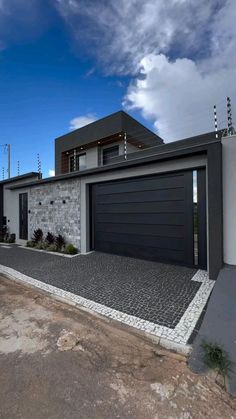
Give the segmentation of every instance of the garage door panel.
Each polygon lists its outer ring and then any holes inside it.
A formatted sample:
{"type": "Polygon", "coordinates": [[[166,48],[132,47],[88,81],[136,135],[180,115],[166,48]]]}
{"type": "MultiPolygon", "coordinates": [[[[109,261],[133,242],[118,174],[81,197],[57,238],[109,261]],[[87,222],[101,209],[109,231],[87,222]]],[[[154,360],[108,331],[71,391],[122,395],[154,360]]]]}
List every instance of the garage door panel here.
{"type": "Polygon", "coordinates": [[[159,225],[165,225],[169,226],[173,225],[173,226],[177,225],[179,226],[185,224],[185,214],[183,213],[173,214],[175,213],[170,213],[164,214],[166,213],[142,214],[137,213],[129,214],[119,214],[115,213],[111,214],[101,213],[96,213],[96,222],[101,223],[107,224],[112,223],[121,224],[125,222],[130,224],[159,225]]]}
{"type": "Polygon", "coordinates": [[[129,234],[135,234],[155,236],[164,236],[169,237],[182,238],[184,234],[184,226],[168,225],[163,225],[143,224],[139,223],[137,224],[125,223],[121,224],[111,223],[97,223],[96,228],[96,232],[118,233],[129,234]]]}
{"type": "MultiPolygon", "coordinates": [[[[142,235],[142,246],[153,247],[160,249],[164,249],[184,250],[184,242],[183,238],[176,238],[164,237],[158,236],[142,235]]],[[[96,232],[96,239],[95,244],[98,245],[104,241],[108,242],[112,245],[114,243],[121,244],[140,245],[140,234],[130,234],[114,233],[96,232]]]]}
{"type": "Polygon", "coordinates": [[[111,253],[137,258],[141,253],[143,259],[157,261],[182,265],[184,258],[184,251],[177,251],[164,249],[160,249],[154,248],[138,245],[134,245],[132,246],[124,244],[120,245],[121,244],[114,243],[112,247],[112,253],[111,251],[111,244],[103,241],[100,245],[99,251],[104,252],[111,253]]]}
{"type": "Polygon", "coordinates": [[[93,248],[97,250],[154,260],[159,260],[191,266],[193,265],[193,177],[192,170],[164,175],[155,175],[127,180],[114,181],[93,185],[92,201],[94,226],[93,233],[93,248]]]}
{"type": "Polygon", "coordinates": [[[97,204],[97,213],[116,213],[120,214],[137,213],[182,213],[185,211],[184,201],[162,201],[160,202],[153,201],[149,202],[145,202],[127,203],[103,204],[97,204]]]}
{"type": "Polygon", "coordinates": [[[113,182],[109,182],[105,184],[101,184],[97,185],[96,192],[94,192],[98,195],[102,195],[122,193],[128,192],[143,191],[147,191],[172,188],[183,188],[183,181],[184,175],[182,174],[176,176],[168,175],[168,177],[164,176],[165,177],[159,176],[158,182],[157,184],[156,176],[149,177],[148,179],[142,178],[137,178],[130,180],[125,180],[113,182]]]}
{"type": "Polygon", "coordinates": [[[129,192],[113,194],[107,194],[97,195],[97,204],[104,204],[127,203],[143,202],[164,201],[168,201],[183,200],[185,195],[185,191],[183,187],[181,188],[175,188],[154,190],[150,191],[141,191],[129,192]]]}

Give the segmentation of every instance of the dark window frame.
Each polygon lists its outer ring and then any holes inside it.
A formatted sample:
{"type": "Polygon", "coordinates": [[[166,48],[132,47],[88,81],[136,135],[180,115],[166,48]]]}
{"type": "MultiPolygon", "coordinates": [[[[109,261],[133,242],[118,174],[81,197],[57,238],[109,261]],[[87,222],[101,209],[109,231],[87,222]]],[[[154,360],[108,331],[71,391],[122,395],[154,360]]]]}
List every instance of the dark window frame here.
{"type": "Polygon", "coordinates": [[[102,159],[103,165],[107,165],[107,164],[111,163],[114,157],[118,157],[119,155],[119,145],[113,145],[115,146],[108,147],[103,149],[102,152],[102,159]]]}
{"type": "Polygon", "coordinates": [[[69,155],[69,171],[70,173],[73,172],[82,170],[80,168],[80,163],[79,165],[80,158],[81,156],[85,156],[86,158],[86,153],[76,153],[76,167],[74,171],[74,154],[69,155]]]}

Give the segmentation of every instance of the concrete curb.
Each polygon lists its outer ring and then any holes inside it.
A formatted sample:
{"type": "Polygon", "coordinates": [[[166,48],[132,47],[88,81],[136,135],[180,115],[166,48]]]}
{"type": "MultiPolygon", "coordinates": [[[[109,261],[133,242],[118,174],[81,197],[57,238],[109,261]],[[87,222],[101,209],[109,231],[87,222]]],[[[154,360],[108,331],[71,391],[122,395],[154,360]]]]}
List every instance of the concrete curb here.
{"type": "Polygon", "coordinates": [[[65,254],[57,252],[49,251],[41,249],[37,249],[29,247],[23,246],[24,245],[19,245],[18,247],[23,249],[32,251],[39,252],[46,254],[48,254],[54,256],[59,256],[69,258],[73,258],[81,255],[82,254],[78,253],[74,255],[65,254]]]}

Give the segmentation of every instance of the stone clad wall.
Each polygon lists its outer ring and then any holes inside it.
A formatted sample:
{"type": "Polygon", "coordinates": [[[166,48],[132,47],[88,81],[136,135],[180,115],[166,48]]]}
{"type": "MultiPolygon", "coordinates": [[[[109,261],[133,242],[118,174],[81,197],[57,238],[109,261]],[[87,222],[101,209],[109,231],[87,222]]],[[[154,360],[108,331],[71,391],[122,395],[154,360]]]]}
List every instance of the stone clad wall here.
{"type": "Polygon", "coordinates": [[[67,242],[73,244],[80,249],[80,179],[71,179],[73,180],[50,182],[31,188],[29,192],[29,199],[28,208],[30,212],[29,215],[29,238],[31,238],[35,229],[41,228],[45,235],[49,231],[56,235],[61,234],[66,238],[67,242]]]}

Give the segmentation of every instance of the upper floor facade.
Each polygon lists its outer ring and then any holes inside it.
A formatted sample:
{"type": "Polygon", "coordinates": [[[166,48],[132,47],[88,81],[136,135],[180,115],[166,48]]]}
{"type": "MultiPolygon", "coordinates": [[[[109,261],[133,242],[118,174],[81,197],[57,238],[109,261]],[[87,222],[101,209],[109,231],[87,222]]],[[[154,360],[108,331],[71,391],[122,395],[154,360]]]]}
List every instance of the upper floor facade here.
{"type": "Polygon", "coordinates": [[[94,168],[126,160],[128,155],[130,154],[163,144],[163,140],[129,115],[122,111],[115,113],[60,137],[55,140],[55,175],[57,175],[94,168]]]}

